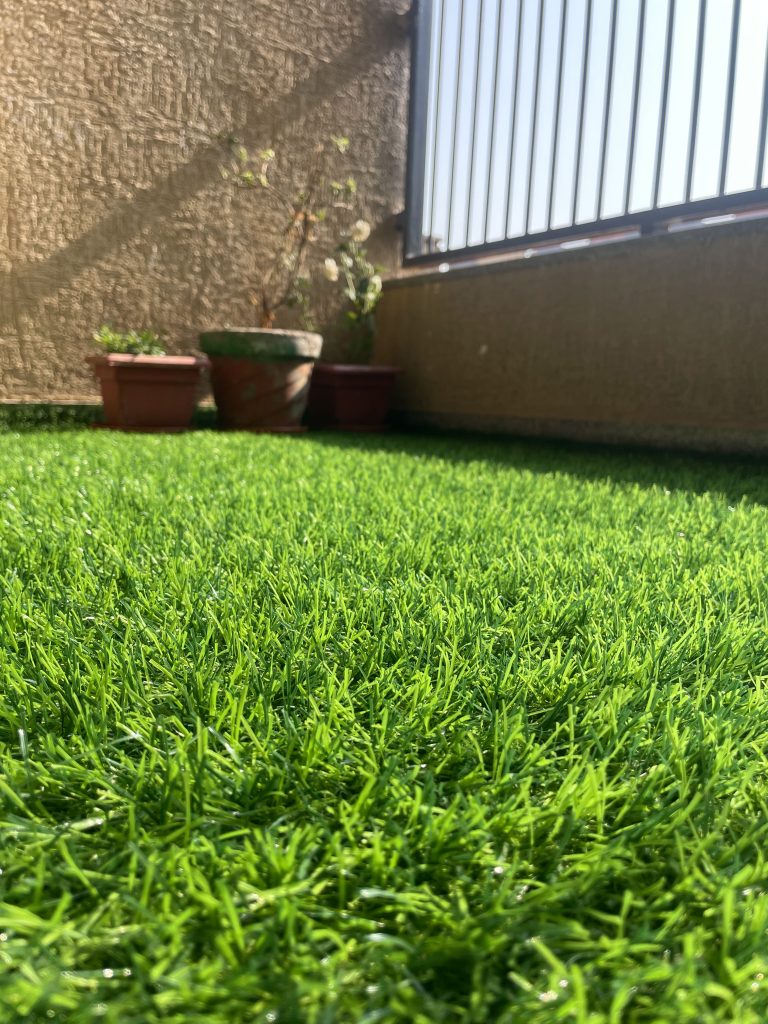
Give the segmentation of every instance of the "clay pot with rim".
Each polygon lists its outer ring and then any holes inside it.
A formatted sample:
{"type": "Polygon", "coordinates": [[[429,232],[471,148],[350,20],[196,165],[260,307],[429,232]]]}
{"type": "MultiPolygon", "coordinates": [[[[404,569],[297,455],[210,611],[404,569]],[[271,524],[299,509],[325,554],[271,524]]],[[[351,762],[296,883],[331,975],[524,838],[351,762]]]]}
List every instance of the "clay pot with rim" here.
{"type": "Polygon", "coordinates": [[[104,414],[104,426],[115,429],[155,432],[181,432],[190,427],[197,401],[201,374],[208,361],[203,358],[191,356],[132,355],[112,352],[99,355],[91,355],[86,359],[100,385],[104,414]]]}
{"type": "Polygon", "coordinates": [[[318,363],[313,373],[307,420],[312,428],[354,431],[379,431],[385,429],[391,406],[396,378],[400,371],[399,367],[387,366],[325,363],[318,363]]]}
{"type": "Polygon", "coordinates": [[[312,371],[322,347],[322,336],[311,332],[260,328],[229,328],[202,332],[199,345],[210,359],[212,388],[217,408],[219,426],[225,429],[276,432],[294,432],[302,430],[301,422],[306,408],[312,371]]]}

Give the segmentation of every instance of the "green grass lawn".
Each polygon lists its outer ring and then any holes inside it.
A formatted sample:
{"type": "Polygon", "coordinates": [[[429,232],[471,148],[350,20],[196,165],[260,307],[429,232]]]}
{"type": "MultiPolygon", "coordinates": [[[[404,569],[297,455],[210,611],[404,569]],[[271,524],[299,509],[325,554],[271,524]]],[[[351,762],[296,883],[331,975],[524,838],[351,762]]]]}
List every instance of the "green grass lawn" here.
{"type": "Polygon", "coordinates": [[[71,431],[0,435],[0,800],[0,1020],[5,1021],[212,1022],[392,1022],[765,1023],[768,1013],[768,472],[756,465],[455,438],[258,437],[201,432],[176,438],[71,431]]]}

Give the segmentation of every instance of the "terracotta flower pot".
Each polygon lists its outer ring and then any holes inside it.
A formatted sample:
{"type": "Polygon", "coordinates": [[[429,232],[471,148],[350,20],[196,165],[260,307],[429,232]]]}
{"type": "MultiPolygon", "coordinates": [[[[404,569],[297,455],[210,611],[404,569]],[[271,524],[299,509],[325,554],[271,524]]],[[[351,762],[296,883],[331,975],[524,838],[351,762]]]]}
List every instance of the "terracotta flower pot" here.
{"type": "Polygon", "coordinates": [[[155,356],[109,353],[86,358],[100,385],[106,426],[114,429],[171,432],[182,431],[189,428],[195,410],[201,373],[207,360],[192,356],[155,356]]]}
{"type": "Polygon", "coordinates": [[[301,423],[308,400],[310,379],[314,364],[322,349],[322,336],[308,332],[249,328],[235,328],[204,332],[200,336],[200,346],[210,359],[212,388],[217,408],[219,425],[225,429],[289,432],[301,430],[301,423]]]}
{"type": "Polygon", "coordinates": [[[401,372],[398,367],[343,364],[317,363],[312,379],[308,417],[309,425],[313,427],[357,431],[376,431],[384,429],[391,405],[396,377],[401,372]]]}

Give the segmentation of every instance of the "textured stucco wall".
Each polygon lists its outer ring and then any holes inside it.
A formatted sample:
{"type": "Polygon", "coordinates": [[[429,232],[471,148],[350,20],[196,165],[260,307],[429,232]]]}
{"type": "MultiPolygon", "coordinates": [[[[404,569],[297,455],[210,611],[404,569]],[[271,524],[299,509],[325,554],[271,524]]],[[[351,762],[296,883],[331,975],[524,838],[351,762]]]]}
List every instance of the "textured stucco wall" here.
{"type": "Polygon", "coordinates": [[[353,140],[348,169],[358,177],[367,216],[376,224],[371,249],[376,258],[391,266],[397,261],[399,240],[392,221],[403,200],[408,65],[407,0],[3,0],[0,13],[0,399],[53,399],[89,397],[96,392],[82,364],[94,326],[107,319],[118,325],[165,328],[176,350],[194,348],[197,329],[211,323],[253,322],[247,291],[257,267],[264,262],[278,225],[265,206],[226,189],[219,176],[221,153],[213,139],[229,131],[255,147],[273,142],[278,151],[302,156],[318,137],[341,131],[353,140]]]}
{"type": "Polygon", "coordinates": [[[379,361],[399,363],[403,368],[397,401],[401,414],[412,422],[518,433],[768,451],[768,220],[753,221],[638,239],[577,251],[391,282],[381,303],[379,361]]]}

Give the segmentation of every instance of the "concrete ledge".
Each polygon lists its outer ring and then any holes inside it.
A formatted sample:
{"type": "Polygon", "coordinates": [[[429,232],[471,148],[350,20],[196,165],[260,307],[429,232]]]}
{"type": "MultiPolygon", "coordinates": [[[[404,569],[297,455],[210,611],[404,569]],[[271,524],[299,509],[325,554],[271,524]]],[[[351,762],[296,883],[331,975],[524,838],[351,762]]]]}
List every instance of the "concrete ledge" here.
{"type": "Polygon", "coordinates": [[[410,265],[384,278],[384,290],[413,287],[428,283],[494,274],[505,274],[511,271],[525,271],[542,264],[550,266],[564,262],[568,264],[636,257],[638,245],[652,254],[656,249],[663,260],[666,250],[679,239],[684,247],[690,241],[704,246],[717,245],[719,237],[726,245],[730,238],[768,232],[768,215],[758,214],[723,223],[711,224],[695,222],[675,230],[661,230],[648,234],[629,229],[583,239],[589,243],[564,249],[558,243],[532,245],[490,255],[479,252],[476,256],[454,261],[436,255],[434,263],[410,265]]]}

